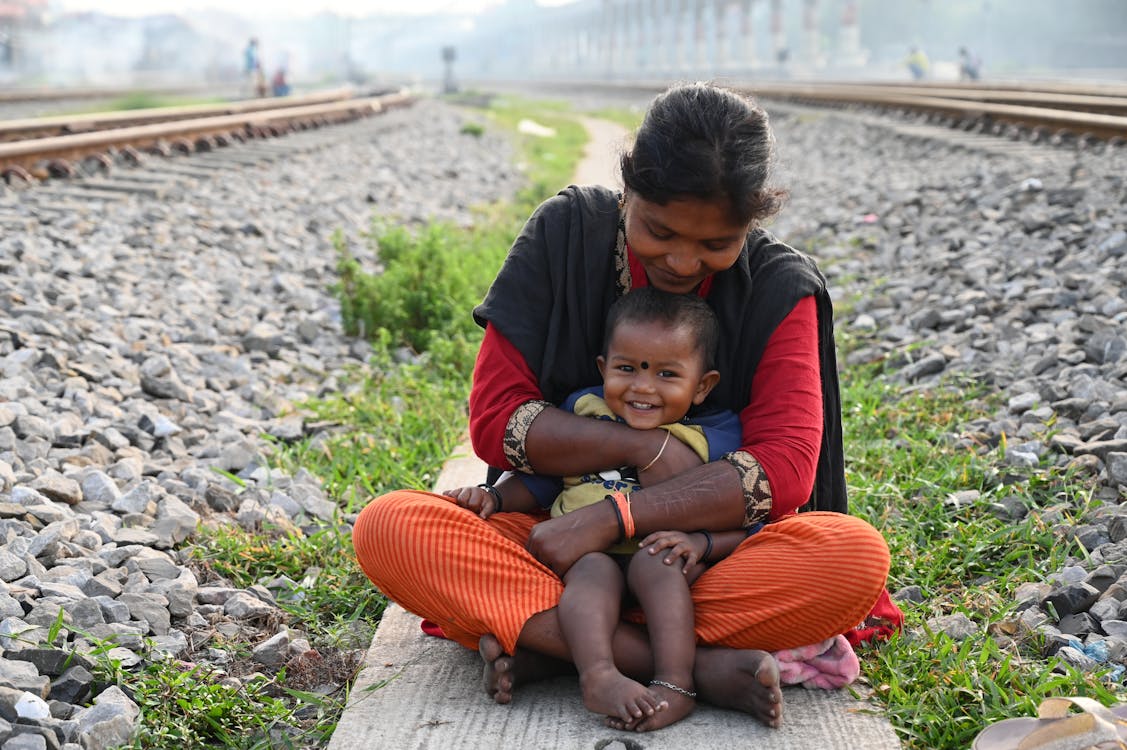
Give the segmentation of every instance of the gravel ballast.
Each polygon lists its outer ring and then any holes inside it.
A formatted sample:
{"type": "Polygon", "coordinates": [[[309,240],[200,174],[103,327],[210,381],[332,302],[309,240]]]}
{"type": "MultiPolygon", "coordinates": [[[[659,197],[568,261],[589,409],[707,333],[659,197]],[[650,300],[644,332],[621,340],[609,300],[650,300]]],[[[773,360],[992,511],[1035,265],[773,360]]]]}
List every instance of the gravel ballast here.
{"type": "MultiPolygon", "coordinates": [[[[471,221],[470,205],[511,195],[522,182],[509,143],[488,131],[481,139],[460,132],[467,113],[425,99],[410,107],[328,131],[288,136],[311,139],[307,148],[242,168],[225,168],[203,156],[180,160],[183,178],[160,199],[141,193],[97,203],[0,188],[0,218],[17,216],[27,227],[0,235],[0,747],[105,748],[126,741],[136,728],[138,707],[121,689],[96,685],[83,654],[98,639],[115,639],[115,656],[127,669],[163,655],[222,667],[229,655],[209,644],[235,638],[249,644],[264,673],[312,648],[302,634],[286,629],[277,601],[288,583],[244,589],[198,579],[182,549],[201,524],[310,526],[331,519],[336,509],[313,476],[266,471],[271,440],[293,441],[315,430],[294,405],[338,388],[347,370],[365,367],[368,345],[343,335],[331,285],[335,279],[334,229],[369,270],[378,262],[363,236],[372,213],[403,223],[471,221]],[[67,662],[44,643],[61,611],[67,626],[54,645],[80,654],[67,662]]],[[[770,230],[819,259],[836,299],[851,301],[836,326],[862,341],[848,362],[885,361],[906,387],[926,388],[954,375],[986,383],[1003,394],[1004,409],[951,435],[971,448],[996,449],[1006,435],[1006,470],[1016,477],[1051,466],[1072,467],[1092,478],[1103,507],[1081,522],[1057,527],[1090,551],[1089,557],[1024,588],[1014,607],[1015,630],[1044,632],[1060,657],[1087,668],[1127,658],[1127,510],[1121,510],[1127,484],[1127,232],[1124,148],[1084,151],[983,140],[978,146],[943,128],[874,124],[871,117],[771,107],[790,201],[770,230]]],[[[988,500],[1001,518],[1017,521],[1027,509],[1002,497],[988,500]]],[[[934,623],[957,636],[975,627],[954,617],[934,623]]],[[[951,502],[987,502],[967,495],[951,502]]]]}

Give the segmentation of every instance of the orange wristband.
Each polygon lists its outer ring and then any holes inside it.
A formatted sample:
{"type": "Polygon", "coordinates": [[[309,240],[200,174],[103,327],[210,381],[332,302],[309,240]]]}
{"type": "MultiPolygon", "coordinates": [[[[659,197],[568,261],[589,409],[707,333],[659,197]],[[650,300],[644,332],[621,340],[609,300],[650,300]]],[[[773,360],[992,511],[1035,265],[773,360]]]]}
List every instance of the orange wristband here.
{"type": "Polygon", "coordinates": [[[636,529],[634,520],[632,517],[629,495],[620,491],[610,494],[613,499],[622,519],[624,536],[627,539],[634,538],[636,529]]]}

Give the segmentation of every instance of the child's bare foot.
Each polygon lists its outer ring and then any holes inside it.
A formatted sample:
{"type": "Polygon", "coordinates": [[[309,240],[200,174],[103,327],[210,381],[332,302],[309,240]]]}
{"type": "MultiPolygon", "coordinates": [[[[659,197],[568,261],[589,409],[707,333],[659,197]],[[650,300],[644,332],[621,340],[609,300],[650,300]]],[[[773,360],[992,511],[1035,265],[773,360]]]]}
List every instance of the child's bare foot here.
{"type": "Polygon", "coordinates": [[[507,655],[497,638],[489,633],[479,639],[478,649],[483,661],[483,684],[486,692],[496,703],[505,704],[511,702],[514,688],[517,685],[568,673],[574,674],[574,667],[568,663],[524,649],[518,649],[515,655],[507,655]]]}
{"type": "Polygon", "coordinates": [[[615,729],[643,732],[664,728],[686,717],[694,710],[696,703],[694,699],[663,686],[651,683],[650,688],[667,706],[653,715],[645,717],[641,721],[623,722],[608,717],[607,725],[615,729]]]}
{"type": "Polygon", "coordinates": [[[716,648],[697,648],[694,669],[694,677],[700,699],[716,706],[742,711],[751,715],[770,727],[781,726],[783,705],[778,667],[773,657],[765,651],[716,648]]]}
{"type": "Polygon", "coordinates": [[[666,708],[666,703],[653,691],[622,674],[610,664],[605,667],[596,667],[585,670],[580,676],[580,686],[584,704],[590,711],[608,716],[608,724],[617,720],[624,726],[628,725],[632,726],[639,721],[660,713],[666,708]]]}

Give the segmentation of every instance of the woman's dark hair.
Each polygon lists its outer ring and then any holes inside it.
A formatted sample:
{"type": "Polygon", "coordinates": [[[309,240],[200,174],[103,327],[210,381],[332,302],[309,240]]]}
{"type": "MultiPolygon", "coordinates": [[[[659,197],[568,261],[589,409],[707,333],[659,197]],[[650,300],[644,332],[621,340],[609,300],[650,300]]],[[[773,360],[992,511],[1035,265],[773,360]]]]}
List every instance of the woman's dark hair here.
{"type": "Polygon", "coordinates": [[[628,323],[644,323],[657,322],[672,328],[688,327],[696,338],[697,350],[701,353],[705,371],[714,369],[720,337],[719,322],[714,312],[703,298],[692,294],[679,294],[663,291],[654,287],[639,287],[615,301],[608,312],[604,333],[603,356],[607,356],[607,349],[614,333],[620,325],[628,323]]]}
{"type": "Polygon", "coordinates": [[[654,99],[637,133],[632,148],[621,157],[621,169],[625,186],[644,200],[662,205],[677,199],[728,200],[733,218],[741,222],[757,222],[777,213],[785,196],[785,191],[767,186],[774,158],[774,140],[766,112],[752,99],[712,84],[695,83],[674,86],[654,99]]]}

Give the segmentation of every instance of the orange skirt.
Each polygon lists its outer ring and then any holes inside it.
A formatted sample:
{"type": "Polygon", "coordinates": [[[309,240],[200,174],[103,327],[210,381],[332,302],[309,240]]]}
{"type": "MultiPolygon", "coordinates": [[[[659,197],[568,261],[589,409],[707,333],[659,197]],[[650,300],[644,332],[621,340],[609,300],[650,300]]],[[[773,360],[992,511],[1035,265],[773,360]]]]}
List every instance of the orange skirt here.
{"type": "MultiPolygon", "coordinates": [[[[533,525],[545,517],[505,512],[484,520],[443,495],[407,490],[391,492],[371,502],[360,514],[354,527],[353,542],[362,570],[383,593],[405,609],[440,625],[448,637],[473,650],[484,633],[495,634],[507,653],[513,653],[522,628],[531,616],[557,606],[563,585],[559,577],[529,554],[523,545],[533,525]]],[[[733,554],[711,567],[692,586],[697,639],[705,645],[773,651],[813,644],[851,629],[863,620],[884,589],[890,561],[887,545],[876,529],[857,517],[828,512],[807,512],[771,523],[740,544],[733,554]]]]}

